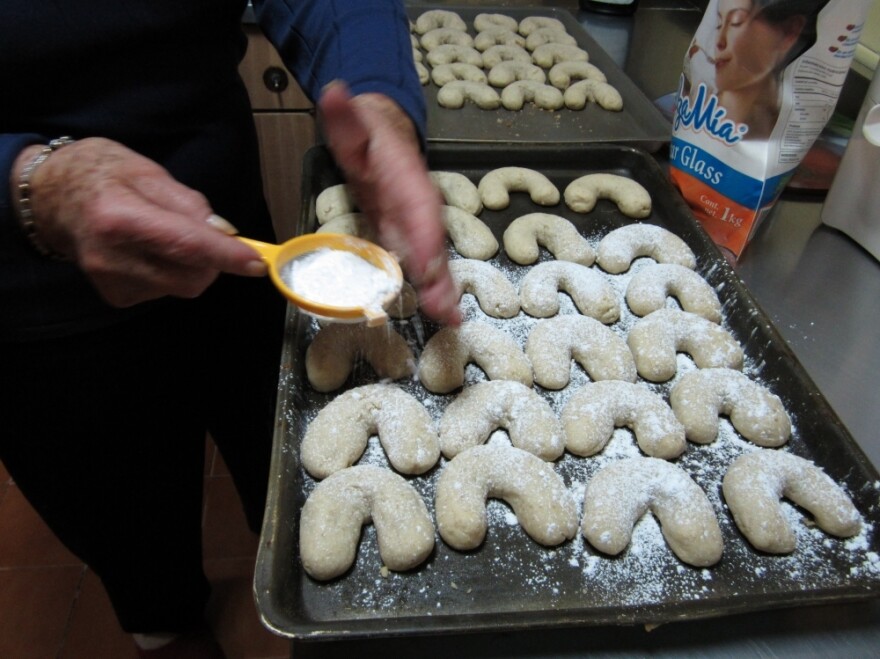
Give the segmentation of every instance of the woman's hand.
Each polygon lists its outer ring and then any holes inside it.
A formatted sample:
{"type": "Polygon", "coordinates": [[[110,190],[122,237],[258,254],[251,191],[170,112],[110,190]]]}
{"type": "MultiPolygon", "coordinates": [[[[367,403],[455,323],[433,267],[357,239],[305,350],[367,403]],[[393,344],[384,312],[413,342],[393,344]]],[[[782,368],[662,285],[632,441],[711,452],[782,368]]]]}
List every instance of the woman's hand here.
{"type": "Polygon", "coordinates": [[[443,323],[457,325],[460,321],[459,296],[449,273],[446,248],[446,234],[441,214],[441,196],[430,180],[413,124],[396,103],[381,94],[365,94],[352,97],[344,83],[336,82],[327,86],[319,103],[323,130],[330,149],[357,201],[360,209],[375,226],[382,244],[401,258],[409,279],[419,292],[420,304],[426,314],[443,323]]]}
{"type": "MultiPolygon", "coordinates": [[[[252,249],[209,226],[206,220],[213,214],[209,204],[201,194],[177,182],[159,165],[116,142],[101,138],[86,138],[59,149],[34,171],[31,181],[32,209],[39,239],[54,251],[74,261],[85,273],[105,300],[113,306],[124,307],[168,295],[189,298],[198,296],[223,272],[249,276],[265,276],[266,268],[252,249]]],[[[13,168],[11,185],[15,186],[22,168],[39,152],[40,147],[30,147],[20,154],[13,168]]]]}

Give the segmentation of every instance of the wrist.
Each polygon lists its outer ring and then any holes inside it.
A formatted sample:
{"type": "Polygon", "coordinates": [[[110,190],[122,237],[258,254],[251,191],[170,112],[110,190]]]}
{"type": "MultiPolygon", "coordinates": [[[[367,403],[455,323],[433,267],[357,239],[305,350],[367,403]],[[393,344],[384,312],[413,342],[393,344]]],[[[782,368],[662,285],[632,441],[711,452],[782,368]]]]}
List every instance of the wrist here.
{"type": "Polygon", "coordinates": [[[42,151],[45,145],[35,144],[26,147],[20,151],[18,155],[13,162],[9,178],[10,197],[13,209],[17,216],[19,212],[19,181],[23,170],[28,163],[32,162],[37,155],[42,151]]]}
{"type": "Polygon", "coordinates": [[[392,99],[384,94],[367,92],[353,97],[353,101],[356,105],[365,110],[365,118],[376,130],[389,129],[399,136],[410,142],[418,149],[420,148],[420,139],[414,123],[407,113],[392,99]]]}
{"type": "Polygon", "coordinates": [[[12,205],[22,231],[35,250],[45,256],[57,259],[65,258],[46,244],[40,234],[33,205],[35,182],[44,164],[54,152],[75,141],[68,137],[62,137],[51,141],[48,145],[35,145],[27,147],[18,155],[13,164],[10,178],[12,205]]]}

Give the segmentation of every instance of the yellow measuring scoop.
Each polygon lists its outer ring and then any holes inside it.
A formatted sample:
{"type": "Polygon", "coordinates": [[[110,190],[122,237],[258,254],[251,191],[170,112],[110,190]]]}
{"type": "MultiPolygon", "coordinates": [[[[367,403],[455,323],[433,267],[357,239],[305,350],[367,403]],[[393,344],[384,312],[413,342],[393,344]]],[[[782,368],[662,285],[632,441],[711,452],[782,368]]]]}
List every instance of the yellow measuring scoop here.
{"type": "Polygon", "coordinates": [[[383,248],[371,242],[351,235],[328,233],[314,233],[299,236],[277,245],[238,236],[234,236],[259,252],[268,269],[270,277],[277,289],[294,305],[313,316],[331,321],[352,323],[365,321],[371,326],[383,324],[389,318],[383,308],[399,295],[403,280],[402,272],[397,260],[383,248]],[[282,275],[282,268],[294,259],[323,248],[351,252],[387,274],[395,283],[395,290],[387,294],[380,303],[366,306],[336,306],[304,297],[291,288],[282,275]]]}

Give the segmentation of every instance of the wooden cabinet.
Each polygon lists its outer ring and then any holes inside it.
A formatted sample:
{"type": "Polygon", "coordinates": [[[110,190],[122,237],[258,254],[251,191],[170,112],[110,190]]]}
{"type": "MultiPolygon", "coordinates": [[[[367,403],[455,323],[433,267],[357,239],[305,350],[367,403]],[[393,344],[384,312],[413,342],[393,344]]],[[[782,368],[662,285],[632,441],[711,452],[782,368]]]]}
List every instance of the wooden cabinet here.
{"type": "Polygon", "coordinates": [[[278,240],[284,240],[294,234],[300,211],[302,167],[304,153],[317,141],[313,106],[282,62],[279,55],[256,25],[244,25],[248,39],[248,50],[240,66],[240,71],[248,90],[257,130],[261,154],[261,166],[265,193],[278,240]]]}

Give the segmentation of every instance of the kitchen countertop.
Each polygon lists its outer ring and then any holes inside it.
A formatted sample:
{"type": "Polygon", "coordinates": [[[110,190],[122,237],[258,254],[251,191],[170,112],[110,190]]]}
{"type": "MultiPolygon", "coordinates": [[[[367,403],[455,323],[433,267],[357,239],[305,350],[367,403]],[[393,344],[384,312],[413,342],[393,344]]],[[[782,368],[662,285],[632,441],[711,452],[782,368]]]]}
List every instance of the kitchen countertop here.
{"type": "MultiPolygon", "coordinates": [[[[880,342],[877,338],[880,314],[880,264],[847,236],[820,223],[822,196],[784,196],[764,222],[735,269],[873,464],[880,465],[880,414],[876,378],[880,371],[880,342]]],[[[380,639],[330,643],[294,641],[291,652],[296,659],[358,656],[483,657],[595,657],[680,656],[873,657],[880,651],[880,600],[752,613],[709,620],[673,623],[648,631],[640,627],[591,627],[543,631],[380,639]]],[[[643,0],[633,17],[612,17],[580,11],[575,1],[499,0],[492,2],[408,1],[413,6],[555,7],[569,10],[651,100],[676,90],[683,54],[702,16],[701,3],[682,0],[643,0]]]]}

